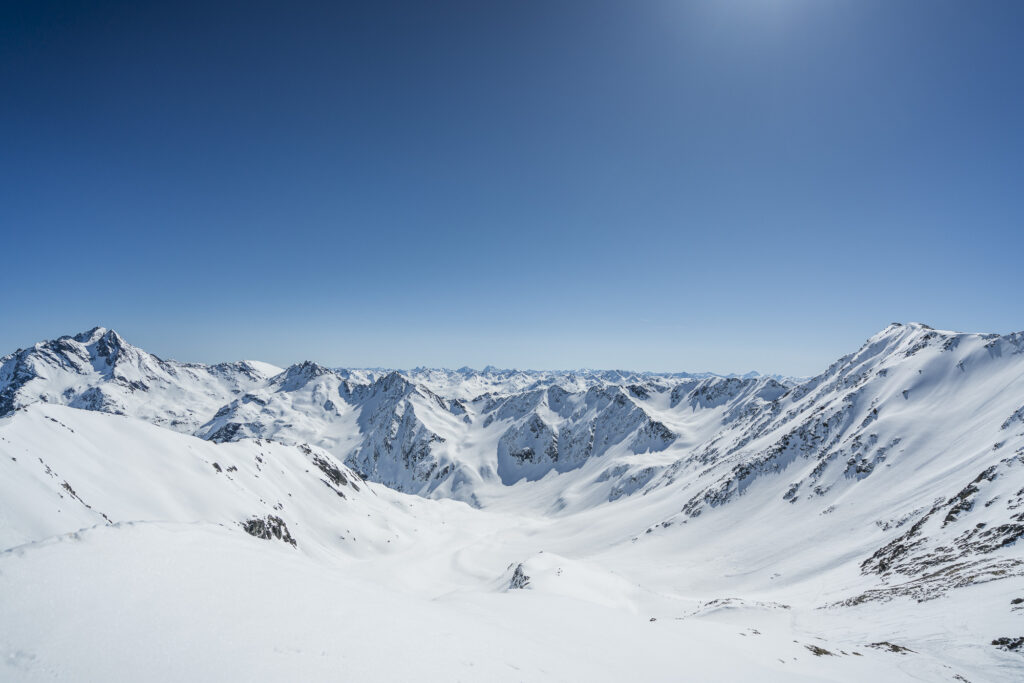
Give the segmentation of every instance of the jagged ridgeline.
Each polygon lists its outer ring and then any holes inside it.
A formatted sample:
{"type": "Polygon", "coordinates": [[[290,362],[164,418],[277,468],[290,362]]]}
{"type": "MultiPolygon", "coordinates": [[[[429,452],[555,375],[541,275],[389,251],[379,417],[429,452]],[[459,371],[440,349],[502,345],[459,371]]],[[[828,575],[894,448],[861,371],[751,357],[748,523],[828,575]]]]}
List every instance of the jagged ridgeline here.
{"type": "MultiPolygon", "coordinates": [[[[164,360],[130,344],[115,332],[103,328],[36,344],[4,357],[0,369],[0,416],[39,402],[135,417],[217,443],[263,438],[290,445],[311,444],[333,455],[363,477],[404,492],[461,499],[477,505],[509,485],[578,470],[579,483],[604,501],[668,486],[679,488],[679,514],[664,521],[665,527],[722,506],[764,481],[787,506],[832,501],[896,462],[942,456],[944,465],[962,467],[964,486],[988,468],[1010,472],[1020,460],[1024,427],[1024,336],[946,333],[918,324],[893,324],[812,379],[604,371],[544,372],[485,369],[386,371],[330,368],[308,361],[283,369],[253,360],[209,365],[164,360]]],[[[1008,525],[1017,515],[1008,491],[1004,500],[1008,525]]],[[[875,571],[891,571],[892,561],[868,565],[875,571]]],[[[553,503],[558,510],[575,502],[562,495],[553,503]]],[[[936,491],[936,501],[957,496],[959,491],[936,491]]],[[[1008,527],[998,538],[1005,545],[1016,527],[1008,527]]]]}
{"type": "MultiPolygon", "coordinates": [[[[114,331],[102,328],[37,344],[4,357],[0,369],[0,416],[39,401],[134,417],[217,442],[264,437],[291,444],[312,443],[336,455],[364,477],[405,492],[451,496],[473,501],[477,488],[488,483],[510,484],[577,469],[587,460],[611,455],[616,464],[600,474],[612,499],[648,486],[670,485],[682,471],[700,469],[707,484],[691,495],[682,510],[689,517],[730,500],[766,473],[803,472],[786,487],[785,501],[823,495],[838,483],[861,480],[908,447],[915,427],[906,413],[938,393],[955,394],[955,406],[940,401],[943,411],[963,414],[991,396],[969,390],[993,375],[1019,375],[1024,335],[970,335],[936,331],[922,325],[894,324],[811,380],[776,377],[638,373],[619,371],[538,372],[484,369],[394,371],[333,369],[308,361],[282,369],[252,360],[208,365],[164,360],[128,343],[114,331]],[[667,452],[681,455],[647,464],[629,456],[667,452]]],[[[1024,396],[1017,405],[991,418],[1005,432],[1024,413],[1024,396]]]]}
{"type": "Polygon", "coordinates": [[[700,422],[717,423],[747,413],[787,392],[794,380],[750,375],[742,377],[612,371],[543,372],[461,369],[456,371],[421,369],[406,372],[333,369],[308,361],[283,369],[252,361],[207,365],[164,360],[129,344],[113,330],[97,329],[39,344],[4,357],[0,377],[0,415],[37,402],[66,404],[72,407],[131,416],[216,442],[265,437],[290,444],[311,443],[333,453],[366,478],[405,492],[454,496],[474,503],[477,486],[491,482],[511,484],[577,468],[591,458],[665,451],[678,441],[681,427],[690,428],[690,414],[701,413],[700,422]]]}

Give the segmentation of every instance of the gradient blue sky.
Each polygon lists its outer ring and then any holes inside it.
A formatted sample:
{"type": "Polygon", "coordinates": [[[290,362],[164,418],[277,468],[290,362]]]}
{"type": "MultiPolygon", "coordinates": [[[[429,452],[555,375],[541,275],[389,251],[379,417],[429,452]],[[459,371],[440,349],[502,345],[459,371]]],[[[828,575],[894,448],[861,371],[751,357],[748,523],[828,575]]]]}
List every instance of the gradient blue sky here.
{"type": "Polygon", "coordinates": [[[201,362],[255,357],[283,365],[308,357],[334,366],[575,367],[815,373],[891,321],[917,320],[947,329],[1006,332],[1024,328],[1024,1],[812,0],[425,2],[28,2],[0,4],[0,352],[99,324],[162,356],[201,362]]]}

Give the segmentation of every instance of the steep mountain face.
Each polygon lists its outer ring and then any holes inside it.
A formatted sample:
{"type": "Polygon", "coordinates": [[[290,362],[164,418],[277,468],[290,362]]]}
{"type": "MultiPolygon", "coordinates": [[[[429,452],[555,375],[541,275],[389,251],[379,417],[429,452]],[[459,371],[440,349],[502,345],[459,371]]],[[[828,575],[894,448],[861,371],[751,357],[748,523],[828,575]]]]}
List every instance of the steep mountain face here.
{"type": "Polygon", "coordinates": [[[434,447],[445,443],[445,439],[426,425],[421,416],[431,422],[456,421],[457,415],[449,410],[457,405],[411,383],[398,372],[360,378],[366,383],[355,381],[354,373],[343,374],[313,363],[305,362],[288,368],[279,375],[221,408],[197,433],[202,437],[221,442],[261,436],[290,443],[307,442],[319,445],[344,459],[367,477],[401,491],[424,492],[453,471],[434,447]]]}
{"type": "Polygon", "coordinates": [[[666,450],[678,436],[644,410],[640,397],[650,397],[647,390],[638,392],[634,384],[632,392],[621,386],[595,385],[581,393],[571,393],[556,385],[544,390],[536,390],[500,401],[488,400],[481,407],[486,425],[495,421],[509,425],[498,440],[497,453],[497,472],[503,483],[511,484],[521,479],[537,480],[551,471],[563,472],[578,468],[589,458],[602,456],[615,446],[621,445],[629,454],[666,450]]]}
{"type": "Polygon", "coordinates": [[[359,411],[358,425],[365,438],[346,458],[354,468],[368,478],[402,491],[419,492],[428,490],[452,471],[452,464],[435,446],[445,446],[447,440],[437,432],[448,431],[435,425],[460,425],[456,413],[450,412],[451,404],[427,389],[414,385],[397,372],[392,372],[367,385],[354,385],[347,400],[359,411]]]}
{"type": "MultiPolygon", "coordinates": [[[[832,490],[849,488],[887,466],[901,453],[928,450],[935,456],[970,435],[970,451],[980,443],[993,454],[1006,446],[1007,426],[1014,422],[1017,404],[1024,396],[1024,335],[971,335],[936,331],[921,325],[893,325],[869,340],[860,350],[835,362],[826,372],[782,393],[756,410],[742,411],[699,448],[673,464],[656,485],[670,485],[680,472],[700,467],[701,490],[689,499],[683,511],[690,517],[727,502],[763,477],[785,471],[792,478],[782,498],[790,503],[827,496],[832,490]]],[[[963,453],[976,463],[991,460],[983,453],[963,453]]]]}
{"type": "Polygon", "coordinates": [[[953,588],[1024,575],[1024,558],[1016,543],[1024,534],[1024,422],[1024,335],[974,335],[937,331],[922,325],[893,325],[869,340],[860,350],[839,360],[819,376],[793,388],[755,410],[742,412],[711,438],[670,465],[643,490],[646,494],[662,487],[679,491],[685,502],[661,527],[694,522],[703,515],[722,514],[747,494],[762,501],[761,515],[772,515],[775,508],[792,507],[803,512],[802,520],[788,526],[789,533],[799,533],[800,526],[820,528],[822,515],[840,524],[851,516],[870,517],[881,534],[873,553],[866,550],[860,571],[878,583],[845,601],[852,604],[904,595],[920,600],[938,597],[953,588]]]}

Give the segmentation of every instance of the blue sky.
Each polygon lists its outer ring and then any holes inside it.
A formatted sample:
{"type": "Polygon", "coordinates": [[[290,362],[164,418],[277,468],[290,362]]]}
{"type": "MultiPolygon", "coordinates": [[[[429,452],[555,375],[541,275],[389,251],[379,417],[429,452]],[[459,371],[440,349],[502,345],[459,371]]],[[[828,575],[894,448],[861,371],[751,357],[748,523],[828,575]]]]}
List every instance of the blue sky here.
{"type": "Polygon", "coordinates": [[[1024,248],[1024,2],[917,0],[528,1],[470,2],[286,3],[6,2],[0,9],[0,292],[0,352],[99,324],[162,356],[202,362],[254,357],[284,365],[308,357],[333,366],[577,367],[814,373],[892,321],[918,320],[946,329],[1006,332],[1024,328],[1021,279],[1024,248]]]}

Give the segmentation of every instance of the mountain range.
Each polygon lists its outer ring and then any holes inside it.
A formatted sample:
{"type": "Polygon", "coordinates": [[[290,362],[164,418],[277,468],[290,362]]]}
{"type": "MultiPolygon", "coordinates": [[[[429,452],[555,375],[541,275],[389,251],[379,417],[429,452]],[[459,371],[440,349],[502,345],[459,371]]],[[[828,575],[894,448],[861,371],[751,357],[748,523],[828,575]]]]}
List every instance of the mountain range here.
{"type": "Polygon", "coordinates": [[[330,368],[308,360],[283,369],[257,360],[208,365],[160,359],[104,328],[42,342],[0,358],[0,604],[8,605],[0,636],[9,678],[33,680],[82,672],[92,680],[132,680],[159,668],[158,678],[330,679],[343,669],[349,679],[508,680],[593,679],[708,680],[1019,680],[1024,674],[1024,399],[1024,334],[966,334],[895,322],[813,377],[636,372],[330,368]]]}

